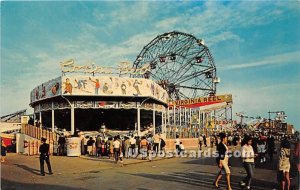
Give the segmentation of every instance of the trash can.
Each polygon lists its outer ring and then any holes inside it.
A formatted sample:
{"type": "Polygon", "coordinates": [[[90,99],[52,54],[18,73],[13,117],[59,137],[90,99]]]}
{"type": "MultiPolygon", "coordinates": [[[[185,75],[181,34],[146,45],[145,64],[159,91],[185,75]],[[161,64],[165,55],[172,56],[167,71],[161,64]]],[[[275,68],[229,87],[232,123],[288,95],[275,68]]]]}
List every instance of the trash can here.
{"type": "Polygon", "coordinates": [[[78,137],[70,137],[72,138],[68,138],[66,139],[67,149],[67,156],[80,156],[81,154],[81,139],[78,137]]]}

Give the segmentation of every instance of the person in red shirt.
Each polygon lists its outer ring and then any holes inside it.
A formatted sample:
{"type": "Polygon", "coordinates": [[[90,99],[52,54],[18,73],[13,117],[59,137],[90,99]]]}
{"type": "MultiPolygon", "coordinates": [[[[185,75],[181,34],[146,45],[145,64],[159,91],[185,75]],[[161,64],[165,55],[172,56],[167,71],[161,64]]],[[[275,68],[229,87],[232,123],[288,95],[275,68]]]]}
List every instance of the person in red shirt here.
{"type": "Polygon", "coordinates": [[[95,83],[95,93],[97,96],[99,91],[100,85],[99,79],[94,80],[93,81],[90,77],[89,80],[95,83]]]}

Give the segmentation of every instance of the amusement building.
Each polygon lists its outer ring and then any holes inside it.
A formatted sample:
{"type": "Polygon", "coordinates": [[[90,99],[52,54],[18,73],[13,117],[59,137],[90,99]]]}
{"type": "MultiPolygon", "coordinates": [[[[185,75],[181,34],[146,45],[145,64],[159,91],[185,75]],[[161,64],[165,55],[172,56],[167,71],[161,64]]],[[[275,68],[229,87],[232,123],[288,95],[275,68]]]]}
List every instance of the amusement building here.
{"type": "Polygon", "coordinates": [[[133,131],[138,135],[148,128],[153,128],[153,133],[157,132],[165,134],[167,129],[177,126],[196,128],[203,131],[210,127],[210,131],[214,129],[215,125],[220,128],[223,124],[227,129],[232,120],[231,114],[232,95],[216,95],[216,86],[219,81],[216,72],[216,67],[212,55],[203,40],[197,39],[193,35],[177,32],[170,32],[157,37],[144,47],[133,64],[122,62],[116,67],[105,67],[92,63],[82,65],[71,59],[60,63],[62,75],[56,78],[43,83],[32,90],[30,97],[30,106],[34,108],[34,119],[39,121],[41,125],[52,129],[59,128],[67,130],[73,135],[75,130],[86,131],[97,131],[103,123],[108,130],[133,131]],[[223,114],[223,118],[218,117],[223,114]]]}
{"type": "MultiPolygon", "coordinates": [[[[27,143],[31,138],[35,140],[45,136],[53,147],[61,131],[74,137],[79,130],[82,134],[97,135],[101,129],[107,135],[142,136],[153,135],[158,133],[166,140],[175,138],[175,134],[179,134],[181,138],[191,139],[196,138],[200,134],[210,135],[221,131],[232,132],[236,123],[232,118],[232,106],[233,102],[231,94],[217,94],[217,86],[220,80],[217,76],[217,69],[212,55],[202,39],[198,39],[192,35],[175,31],[159,35],[144,47],[132,64],[128,62],[122,62],[116,66],[104,66],[99,63],[78,63],[73,58],[60,63],[61,75],[56,78],[44,82],[33,88],[30,94],[30,106],[35,110],[31,118],[23,116],[21,134],[18,141],[27,143]]],[[[26,145],[19,146],[19,152],[25,151],[26,145]]],[[[30,153],[34,154],[34,150],[30,153]]]]}

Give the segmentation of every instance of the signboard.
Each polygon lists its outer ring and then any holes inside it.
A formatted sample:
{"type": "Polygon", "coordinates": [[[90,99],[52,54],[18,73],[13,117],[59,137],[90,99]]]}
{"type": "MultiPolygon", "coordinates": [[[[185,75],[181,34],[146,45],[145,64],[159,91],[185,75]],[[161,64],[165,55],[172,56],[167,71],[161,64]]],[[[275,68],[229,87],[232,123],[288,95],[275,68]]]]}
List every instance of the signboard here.
{"type": "Polygon", "coordinates": [[[121,74],[119,75],[125,74],[142,75],[151,70],[150,68],[150,64],[145,64],[140,68],[132,68],[132,63],[126,62],[127,61],[121,62],[119,63],[118,67],[107,67],[95,65],[93,62],[88,63],[84,65],[80,65],[76,64],[75,63],[74,59],[70,59],[63,62],[61,62],[61,69],[63,73],[69,73],[67,72],[74,73],[88,73],[93,74],[97,73],[102,74],[121,74]]]}
{"type": "Polygon", "coordinates": [[[194,108],[208,105],[225,102],[230,103],[232,103],[232,96],[231,94],[228,94],[224,95],[219,95],[206,97],[202,97],[190,99],[182,100],[177,100],[169,103],[169,105],[170,107],[175,106],[185,107],[190,108],[194,108]]]}
{"type": "Polygon", "coordinates": [[[163,88],[153,81],[148,79],[138,78],[119,77],[109,76],[64,76],[52,80],[42,84],[34,89],[31,93],[31,103],[48,98],[60,95],[69,96],[105,96],[128,97],[149,97],[158,100],[162,102],[167,103],[168,98],[168,94],[163,88]]]}
{"type": "Polygon", "coordinates": [[[67,140],[67,156],[80,156],[81,154],[81,139],[78,137],[71,137],[73,138],[69,138],[65,139],[67,140]]]}

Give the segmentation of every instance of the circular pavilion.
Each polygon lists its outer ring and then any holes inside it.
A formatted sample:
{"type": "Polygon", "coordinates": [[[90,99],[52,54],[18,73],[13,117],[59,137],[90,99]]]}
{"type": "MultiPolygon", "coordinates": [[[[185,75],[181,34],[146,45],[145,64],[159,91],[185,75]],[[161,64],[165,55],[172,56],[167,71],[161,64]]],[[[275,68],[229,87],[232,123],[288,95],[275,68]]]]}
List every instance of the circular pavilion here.
{"type": "Polygon", "coordinates": [[[166,119],[166,114],[168,103],[168,92],[152,80],[143,78],[137,78],[121,77],[121,72],[126,73],[131,72],[127,69],[119,66],[120,76],[113,76],[111,71],[104,70],[104,67],[97,67],[93,65],[85,66],[81,66],[75,65],[74,60],[70,60],[61,64],[62,68],[62,76],[56,78],[43,83],[33,89],[30,95],[30,106],[34,108],[34,117],[44,126],[50,128],[54,131],[55,127],[69,131],[74,134],[76,128],[82,131],[98,131],[103,122],[108,129],[130,131],[136,131],[139,136],[144,126],[152,124],[155,134],[155,129],[161,132],[165,131],[166,119]],[[95,76],[95,73],[100,74],[102,76],[95,76]],[[65,76],[68,72],[73,74],[65,76]]]}

